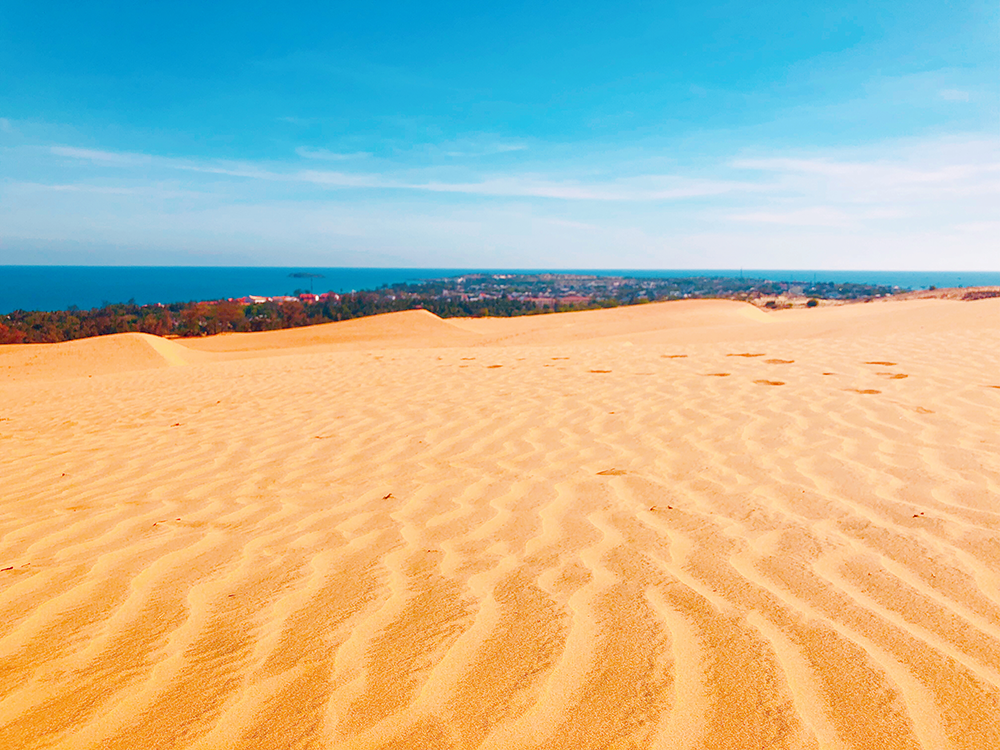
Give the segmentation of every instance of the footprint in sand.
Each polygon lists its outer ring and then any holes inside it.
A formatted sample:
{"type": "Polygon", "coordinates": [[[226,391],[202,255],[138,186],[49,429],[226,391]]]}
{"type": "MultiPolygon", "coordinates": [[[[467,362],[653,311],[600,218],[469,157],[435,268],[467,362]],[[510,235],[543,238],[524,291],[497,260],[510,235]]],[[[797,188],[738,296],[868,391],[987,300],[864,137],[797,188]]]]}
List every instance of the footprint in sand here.
{"type": "Polygon", "coordinates": [[[781,386],[785,384],[783,381],[775,381],[764,379],[759,379],[754,381],[756,384],[772,386],[781,386]]]}
{"type": "Polygon", "coordinates": [[[593,369],[588,372],[592,373],[609,373],[612,371],[610,370],[593,369]]]}
{"type": "Polygon", "coordinates": [[[605,476],[618,476],[627,474],[627,471],[615,468],[609,469],[597,472],[598,475],[605,476]]]}
{"type": "Polygon", "coordinates": [[[872,389],[846,389],[846,390],[854,392],[861,394],[869,395],[880,394],[881,392],[880,390],[872,389]]]}
{"type": "Polygon", "coordinates": [[[730,353],[725,356],[730,357],[740,357],[749,358],[760,357],[765,356],[765,353],[730,353]]]}
{"type": "Polygon", "coordinates": [[[774,359],[768,359],[764,361],[769,364],[789,364],[794,363],[794,360],[774,359]]]}
{"type": "Polygon", "coordinates": [[[503,366],[499,364],[493,364],[495,365],[490,365],[485,369],[493,369],[500,368],[503,366]]]}
{"type": "Polygon", "coordinates": [[[903,373],[880,372],[876,375],[890,379],[904,379],[908,377],[908,375],[903,373]]]}
{"type": "Polygon", "coordinates": [[[864,363],[870,365],[891,366],[895,366],[897,363],[889,361],[868,361],[864,363]]]}
{"type": "Polygon", "coordinates": [[[675,354],[671,355],[661,355],[662,358],[672,359],[679,358],[685,358],[689,355],[683,354],[675,354]]]}
{"type": "Polygon", "coordinates": [[[719,373],[708,373],[704,374],[705,376],[712,377],[726,377],[730,376],[730,373],[726,372],[721,372],[719,373]]]}
{"type": "Polygon", "coordinates": [[[995,389],[1000,389],[1000,385],[988,385],[984,387],[995,389]]]}

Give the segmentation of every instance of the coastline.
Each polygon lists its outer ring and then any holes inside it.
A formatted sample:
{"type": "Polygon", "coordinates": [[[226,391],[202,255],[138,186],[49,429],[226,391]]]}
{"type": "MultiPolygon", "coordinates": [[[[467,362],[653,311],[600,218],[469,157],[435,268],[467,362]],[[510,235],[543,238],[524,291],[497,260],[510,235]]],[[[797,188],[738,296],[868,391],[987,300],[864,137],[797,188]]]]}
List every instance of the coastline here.
{"type": "MultiPolygon", "coordinates": [[[[349,292],[353,290],[374,289],[381,285],[444,277],[464,273],[545,273],[546,269],[391,268],[243,267],[40,266],[0,265],[0,315],[16,310],[49,310],[66,309],[73,305],[82,309],[98,307],[105,302],[120,304],[134,298],[140,304],[170,303],[236,297],[251,294],[270,296],[290,294],[297,286],[309,288],[310,278],[290,278],[293,273],[321,274],[323,279],[313,279],[314,291],[349,292]]],[[[728,278],[753,277],[803,282],[821,281],[877,284],[910,288],[1000,285],[1000,272],[870,271],[778,269],[548,269],[554,273],[573,273],[646,277],[723,276],[728,278]]]]}

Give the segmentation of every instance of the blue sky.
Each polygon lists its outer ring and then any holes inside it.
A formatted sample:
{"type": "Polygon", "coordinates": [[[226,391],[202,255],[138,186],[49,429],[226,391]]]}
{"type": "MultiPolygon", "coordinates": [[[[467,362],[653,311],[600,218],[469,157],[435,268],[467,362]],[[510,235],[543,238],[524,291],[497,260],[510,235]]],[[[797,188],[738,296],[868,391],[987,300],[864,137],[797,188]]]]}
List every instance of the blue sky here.
{"type": "Polygon", "coordinates": [[[494,267],[1000,269],[1000,14],[995,3],[516,3],[479,7],[464,3],[303,4],[225,3],[18,3],[0,0],[0,263],[494,267]]]}

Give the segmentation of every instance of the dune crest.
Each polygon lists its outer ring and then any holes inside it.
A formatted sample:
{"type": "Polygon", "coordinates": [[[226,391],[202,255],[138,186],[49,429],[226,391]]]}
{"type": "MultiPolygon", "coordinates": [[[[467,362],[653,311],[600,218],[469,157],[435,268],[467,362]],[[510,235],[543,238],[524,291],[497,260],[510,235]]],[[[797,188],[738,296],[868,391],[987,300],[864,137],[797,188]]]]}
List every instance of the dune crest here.
{"type": "Polygon", "coordinates": [[[203,361],[209,358],[199,352],[192,351],[183,344],[145,333],[123,333],[52,344],[31,344],[0,346],[0,380],[67,379],[159,368],[203,361]]]}
{"type": "Polygon", "coordinates": [[[426,310],[409,310],[305,327],[253,333],[239,333],[189,340],[191,348],[203,351],[222,352],[256,352],[279,349],[325,346],[360,348],[462,346],[475,341],[477,337],[448,319],[443,319],[426,310]]]}
{"type": "Polygon", "coordinates": [[[734,302],[699,301],[519,319],[443,321],[421,310],[289,331],[179,341],[132,334],[53,345],[0,348],[0,750],[164,748],[755,748],[976,748],[1000,747],[1000,302],[918,301],[765,313],[734,302]]]}

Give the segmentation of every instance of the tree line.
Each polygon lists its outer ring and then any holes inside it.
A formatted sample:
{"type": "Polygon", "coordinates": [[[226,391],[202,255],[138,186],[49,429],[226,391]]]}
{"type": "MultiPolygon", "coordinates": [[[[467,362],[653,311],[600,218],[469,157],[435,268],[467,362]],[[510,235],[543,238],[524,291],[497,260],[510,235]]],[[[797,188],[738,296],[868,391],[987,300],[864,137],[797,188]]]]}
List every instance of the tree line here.
{"type": "MultiPolygon", "coordinates": [[[[505,297],[475,300],[427,295],[402,297],[376,292],[356,292],[319,302],[288,301],[247,304],[235,301],[173,303],[168,305],[139,305],[134,302],[111,304],[88,310],[72,309],[57,311],[16,311],[0,317],[0,344],[23,343],[52,343],[115,333],[140,332],[161,336],[195,337],[230,332],[277,330],[337,321],[409,309],[425,309],[441,317],[517,316],[552,311],[550,307],[540,306],[531,301],[505,297]]],[[[587,304],[555,305],[555,311],[613,306],[608,300],[587,304]]]]}
{"type": "Polygon", "coordinates": [[[325,295],[322,301],[310,302],[294,298],[250,304],[235,300],[144,305],[132,301],[86,310],[74,308],[58,311],[16,311],[0,317],[0,343],[51,343],[115,333],[142,332],[162,336],[193,337],[233,332],[287,329],[421,307],[441,317],[505,317],[636,304],[668,299],[712,297],[747,300],[791,291],[811,297],[855,299],[892,294],[896,290],[880,285],[819,283],[798,285],[788,282],[722,277],[695,277],[650,279],[548,275],[506,275],[472,274],[464,277],[395,284],[377,290],[325,295]],[[556,299],[571,294],[576,302],[556,299]]]}

